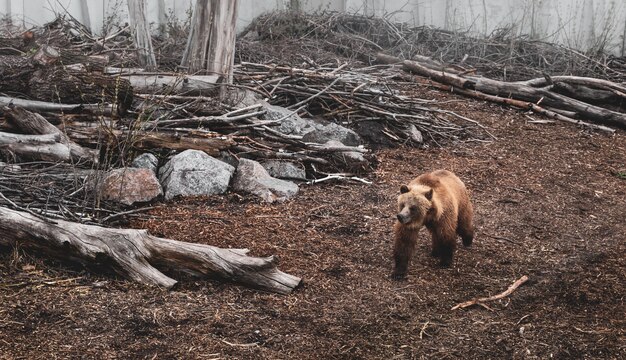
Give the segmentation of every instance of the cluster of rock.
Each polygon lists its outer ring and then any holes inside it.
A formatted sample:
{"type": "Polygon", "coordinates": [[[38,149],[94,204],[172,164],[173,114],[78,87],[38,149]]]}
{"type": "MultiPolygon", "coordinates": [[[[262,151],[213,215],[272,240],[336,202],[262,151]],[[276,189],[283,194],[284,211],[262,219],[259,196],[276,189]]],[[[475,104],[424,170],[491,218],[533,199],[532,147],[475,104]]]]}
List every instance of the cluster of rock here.
{"type": "MultiPolygon", "coordinates": [[[[171,157],[160,168],[157,157],[149,153],[145,153],[134,159],[131,166],[110,171],[104,174],[99,182],[98,189],[103,199],[129,205],[151,201],[162,196],[167,200],[180,196],[189,196],[222,194],[231,189],[237,192],[254,195],[268,202],[283,201],[297,195],[299,188],[296,182],[307,181],[305,167],[301,163],[278,160],[269,160],[261,163],[245,158],[237,159],[227,154],[216,158],[197,150],[186,150],[171,157]]],[[[305,142],[318,144],[321,148],[326,147],[332,148],[361,145],[361,139],[354,131],[333,123],[302,118],[287,109],[265,103],[264,120],[281,120],[276,129],[286,135],[296,137],[305,142]]],[[[345,163],[347,168],[357,168],[365,166],[368,162],[360,152],[351,151],[333,152],[335,158],[345,163]]]]}

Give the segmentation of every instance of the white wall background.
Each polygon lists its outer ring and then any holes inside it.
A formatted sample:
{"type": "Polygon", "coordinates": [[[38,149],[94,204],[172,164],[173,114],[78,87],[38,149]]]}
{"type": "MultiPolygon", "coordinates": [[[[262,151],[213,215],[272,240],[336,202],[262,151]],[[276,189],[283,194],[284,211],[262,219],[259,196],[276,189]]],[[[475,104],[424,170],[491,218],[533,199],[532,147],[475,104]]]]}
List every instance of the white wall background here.
{"type": "MultiPolygon", "coordinates": [[[[385,16],[414,25],[427,25],[452,30],[469,30],[476,34],[487,35],[498,28],[513,26],[516,34],[526,34],[536,39],[559,43],[583,50],[596,47],[601,43],[607,44],[606,50],[618,55],[626,55],[626,0],[299,0],[302,9],[306,11],[329,10],[385,16]]],[[[28,27],[42,24],[55,18],[55,13],[67,12],[99,33],[108,18],[115,17],[123,22],[127,21],[127,9],[125,0],[0,0],[0,16],[7,16],[17,25],[28,27]]],[[[173,14],[182,20],[187,17],[194,0],[147,0],[150,21],[155,24],[155,28],[173,14]]],[[[288,8],[290,0],[240,0],[238,28],[242,29],[258,15],[276,9],[282,10],[288,8]]]]}

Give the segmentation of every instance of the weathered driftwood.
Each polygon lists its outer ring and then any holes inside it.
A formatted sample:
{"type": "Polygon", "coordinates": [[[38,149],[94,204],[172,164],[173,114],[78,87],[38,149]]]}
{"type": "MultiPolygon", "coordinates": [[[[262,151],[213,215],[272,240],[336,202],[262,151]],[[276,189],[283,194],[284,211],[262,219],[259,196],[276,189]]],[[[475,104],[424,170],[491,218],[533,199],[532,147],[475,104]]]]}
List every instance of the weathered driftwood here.
{"type": "Polygon", "coordinates": [[[96,163],[99,155],[95,150],[84,148],[70,140],[66,135],[40,115],[16,106],[6,106],[1,109],[11,125],[19,129],[26,134],[39,135],[54,134],[57,138],[58,144],[38,144],[35,142],[26,142],[16,143],[9,147],[10,150],[24,156],[37,156],[37,152],[32,152],[41,146],[41,159],[50,160],[83,162],[96,163]]]}
{"type": "Polygon", "coordinates": [[[73,160],[68,146],[61,143],[61,137],[57,134],[35,135],[28,135],[0,132],[0,150],[11,153],[14,156],[22,160],[29,161],[58,161],[69,162],[73,160]]]}
{"type": "Polygon", "coordinates": [[[0,207],[0,245],[7,246],[17,245],[38,250],[60,259],[78,262],[88,266],[105,266],[124,277],[141,283],[170,289],[178,282],[160,271],[163,270],[181,272],[203,277],[218,278],[239,283],[262,290],[284,294],[288,294],[301,283],[301,278],[282,272],[276,268],[276,258],[272,256],[262,258],[247,256],[247,249],[225,249],[203,244],[195,244],[151,236],[145,230],[123,229],[113,229],[58,220],[53,221],[40,218],[31,214],[0,207]]]}
{"type": "Polygon", "coordinates": [[[63,104],[32,100],[28,100],[10,97],[0,96],[0,107],[10,106],[12,105],[20,107],[30,111],[45,112],[62,112],[71,113],[84,112],[102,114],[106,115],[117,114],[117,106],[110,104],[63,104]]]}
{"type": "MultiPolygon", "coordinates": [[[[113,75],[117,78],[128,80],[136,93],[153,94],[161,94],[172,95],[176,94],[195,95],[208,95],[215,94],[219,86],[217,84],[221,76],[215,74],[209,75],[190,75],[181,73],[161,72],[150,72],[145,69],[139,68],[132,68],[128,69],[113,67],[105,67],[104,74],[113,75]]],[[[72,69],[79,69],[79,66],[73,64],[72,69]]]]}
{"type": "MultiPolygon", "coordinates": [[[[428,77],[438,82],[467,90],[474,90],[485,94],[525,101],[541,106],[546,106],[567,111],[575,112],[579,118],[587,119],[594,122],[626,128],[626,114],[600,107],[551,91],[549,87],[533,87],[550,82],[546,79],[542,80],[535,79],[524,82],[504,82],[481,77],[463,76],[448,72],[435,70],[422,65],[415,61],[402,60],[382,54],[377,58],[380,62],[389,63],[396,63],[401,62],[406,70],[428,77]]],[[[622,86],[601,80],[593,79],[586,79],[586,84],[601,84],[606,88],[621,94],[622,86]]],[[[564,81],[566,77],[554,77],[551,81],[564,81]]],[[[581,83],[580,77],[575,80],[569,79],[581,83]]]]}

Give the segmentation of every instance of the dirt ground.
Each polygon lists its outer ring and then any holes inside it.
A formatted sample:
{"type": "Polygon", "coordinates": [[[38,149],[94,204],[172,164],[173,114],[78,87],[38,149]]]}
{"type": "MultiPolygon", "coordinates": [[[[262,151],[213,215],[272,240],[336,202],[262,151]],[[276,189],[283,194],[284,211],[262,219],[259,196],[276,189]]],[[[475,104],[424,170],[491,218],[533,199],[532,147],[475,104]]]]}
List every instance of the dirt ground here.
{"type": "Polygon", "coordinates": [[[226,247],[247,247],[255,255],[279,255],[281,270],[304,278],[304,286],[288,296],[264,293],[231,284],[185,278],[173,292],[147,288],[111,276],[94,274],[7,248],[0,252],[0,359],[108,358],[115,359],[143,358],[150,359],[196,358],[201,359],[417,359],[421,358],[490,359],[617,359],[626,357],[625,288],[626,268],[626,133],[619,131],[613,136],[587,132],[566,124],[532,124],[521,112],[421,88],[422,98],[439,99],[441,106],[482,122],[498,139],[489,143],[465,143],[445,148],[381,150],[377,154],[381,164],[367,177],[374,184],[328,183],[301,186],[301,193],[292,201],[272,206],[235,195],[178,201],[157,206],[150,219],[133,223],[159,236],[226,247]],[[476,213],[477,236],[472,248],[459,247],[453,266],[443,270],[429,254],[429,236],[424,232],[406,282],[389,280],[395,200],[399,187],[420,173],[439,168],[455,171],[471,189],[476,213]],[[531,279],[505,299],[488,303],[489,310],[480,306],[452,311],[453,305],[470,299],[500,293],[524,274],[531,279]]]}

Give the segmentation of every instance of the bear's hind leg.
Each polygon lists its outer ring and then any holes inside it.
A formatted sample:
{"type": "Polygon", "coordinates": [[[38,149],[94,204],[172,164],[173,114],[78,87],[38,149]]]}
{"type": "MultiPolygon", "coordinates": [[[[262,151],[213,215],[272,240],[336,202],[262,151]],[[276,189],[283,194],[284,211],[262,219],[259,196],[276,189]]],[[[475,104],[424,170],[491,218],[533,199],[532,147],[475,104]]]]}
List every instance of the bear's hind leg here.
{"type": "Polygon", "coordinates": [[[462,238],[463,245],[468,247],[472,244],[474,237],[473,212],[471,204],[467,204],[469,205],[459,209],[458,221],[457,230],[458,235],[462,238]]]}
{"type": "Polygon", "coordinates": [[[454,253],[456,248],[456,233],[448,231],[436,231],[432,233],[433,239],[433,245],[432,254],[440,258],[440,265],[443,267],[448,267],[452,264],[453,258],[454,253]]]}

